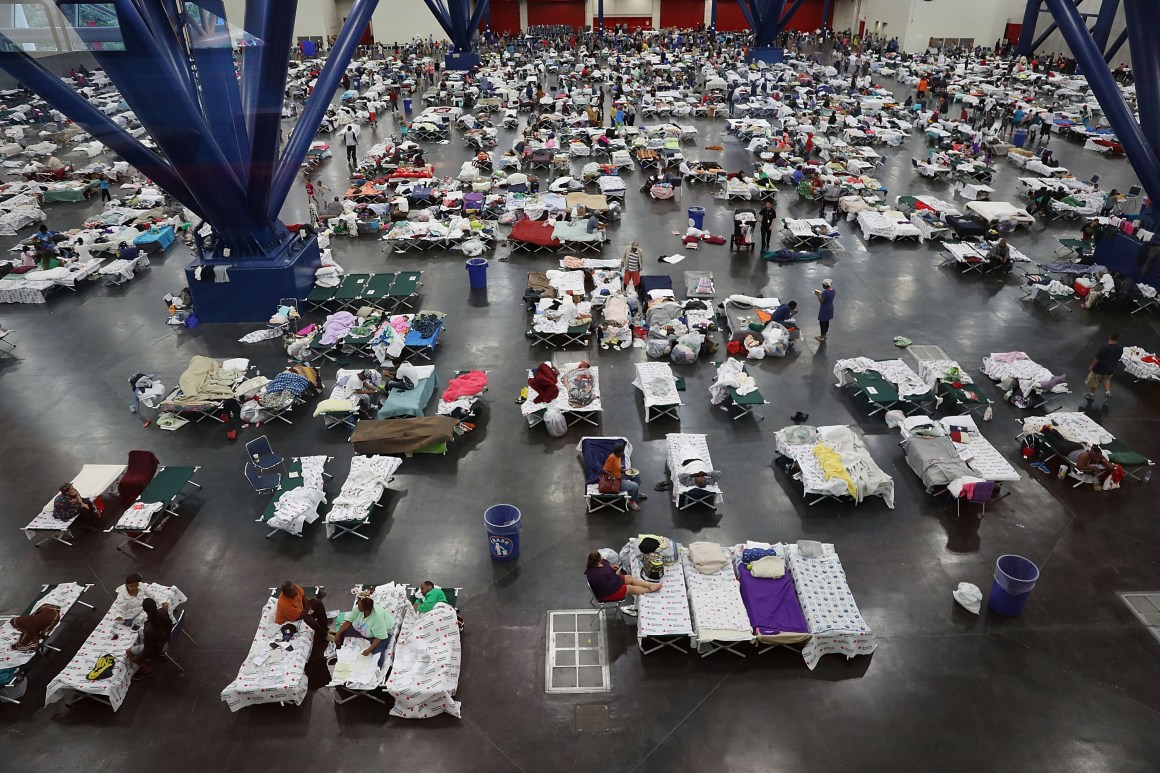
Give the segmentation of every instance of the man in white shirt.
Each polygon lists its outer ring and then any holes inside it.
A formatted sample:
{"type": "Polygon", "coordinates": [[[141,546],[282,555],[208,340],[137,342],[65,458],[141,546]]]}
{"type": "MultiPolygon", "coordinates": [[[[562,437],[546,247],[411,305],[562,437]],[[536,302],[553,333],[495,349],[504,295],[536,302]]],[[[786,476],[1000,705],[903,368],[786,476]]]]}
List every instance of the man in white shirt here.
{"type": "Polygon", "coordinates": [[[113,605],[117,615],[116,620],[130,623],[136,620],[143,614],[143,603],[146,598],[151,598],[163,609],[168,609],[168,600],[163,596],[159,596],[152,591],[150,585],[143,582],[140,574],[134,573],[126,577],[125,583],[116,589],[116,597],[113,605]]]}
{"type": "Polygon", "coordinates": [[[395,389],[403,391],[408,391],[414,388],[419,379],[418,373],[416,367],[409,362],[404,361],[396,368],[394,377],[388,380],[386,385],[388,390],[395,389]]]}
{"type": "Polygon", "coordinates": [[[343,131],[342,136],[343,143],[346,149],[348,164],[355,167],[357,160],[359,130],[353,123],[349,123],[343,131]]]}

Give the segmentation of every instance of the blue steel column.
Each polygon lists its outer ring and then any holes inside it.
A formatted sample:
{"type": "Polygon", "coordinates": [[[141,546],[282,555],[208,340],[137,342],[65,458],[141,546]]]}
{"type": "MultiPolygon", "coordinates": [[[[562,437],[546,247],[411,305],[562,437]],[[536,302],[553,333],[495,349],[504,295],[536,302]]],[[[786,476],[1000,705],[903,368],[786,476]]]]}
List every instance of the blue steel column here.
{"type": "Polygon", "coordinates": [[[717,20],[718,0],[711,0],[710,15],[710,29],[715,31],[717,26],[717,20]]]}
{"type": "Polygon", "coordinates": [[[597,28],[603,32],[604,27],[604,0],[598,0],[597,11],[597,28]]]}
{"type": "Polygon", "coordinates": [[[1104,56],[1104,61],[1109,64],[1122,47],[1127,40],[1128,36],[1128,31],[1126,26],[1106,50],[1104,56]]]}
{"type": "MultiPolygon", "coordinates": [[[[1160,194],[1160,161],[1151,142],[1127,105],[1083,22],[1079,13],[1069,0],[1046,0],[1047,5],[1072,53],[1086,74],[1089,84],[1119,141],[1124,146],[1128,159],[1146,191],[1154,198],[1160,194]]],[[[1135,18],[1141,27],[1137,33],[1129,32],[1130,37],[1141,36],[1146,40],[1154,31],[1155,16],[1144,21],[1138,17],[1147,15],[1147,10],[1136,5],[1136,0],[1126,0],[1125,7],[1130,31],[1135,18]]],[[[1140,82],[1148,77],[1154,79],[1151,91],[1155,92],[1155,84],[1160,77],[1160,70],[1149,73],[1137,73],[1137,95],[1141,105],[1146,100],[1139,90],[1140,82]]],[[[1147,111],[1149,118],[1154,118],[1155,106],[1147,111]]],[[[1137,47],[1133,39],[1133,55],[1137,47]]],[[[1156,63],[1155,57],[1151,57],[1149,62],[1156,63]]]]}
{"type": "Polygon", "coordinates": [[[1016,56],[1030,56],[1033,50],[1032,42],[1035,38],[1035,30],[1038,20],[1042,0],[1027,0],[1024,17],[1016,50],[1016,56]]]}
{"type": "MultiPolygon", "coordinates": [[[[1129,35],[1130,51],[1137,101],[1137,107],[1144,136],[1153,151],[1160,157],[1160,48],[1155,41],[1160,28],[1160,21],[1156,17],[1156,5],[1151,0],[1146,4],[1136,0],[1125,0],[1125,14],[1126,28],[1129,35]]],[[[1153,195],[1160,196],[1160,190],[1148,189],[1153,195]]]]}
{"type": "Polygon", "coordinates": [[[823,11],[821,27],[823,30],[832,29],[832,4],[833,0],[824,0],[823,5],[823,11]]]}
{"type": "Polygon", "coordinates": [[[1099,50],[1105,52],[1108,46],[1111,31],[1121,0],[1103,0],[1094,26],[1092,30],[1092,37],[1099,50]]]}

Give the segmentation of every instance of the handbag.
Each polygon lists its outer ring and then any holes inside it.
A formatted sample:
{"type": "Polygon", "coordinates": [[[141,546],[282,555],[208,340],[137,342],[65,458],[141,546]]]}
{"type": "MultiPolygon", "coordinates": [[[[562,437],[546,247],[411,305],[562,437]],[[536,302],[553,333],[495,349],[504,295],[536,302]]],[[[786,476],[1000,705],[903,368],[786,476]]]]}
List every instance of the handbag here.
{"type": "Polygon", "coordinates": [[[620,493],[620,480],[614,477],[606,471],[602,471],[597,482],[598,489],[598,493],[602,494],[613,495],[620,493]]]}

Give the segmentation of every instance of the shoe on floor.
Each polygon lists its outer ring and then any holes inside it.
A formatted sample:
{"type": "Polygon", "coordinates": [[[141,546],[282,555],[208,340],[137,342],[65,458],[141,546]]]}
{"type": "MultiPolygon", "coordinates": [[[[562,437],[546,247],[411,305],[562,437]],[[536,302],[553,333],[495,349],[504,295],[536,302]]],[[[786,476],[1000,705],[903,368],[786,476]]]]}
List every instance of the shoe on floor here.
{"type": "Polygon", "coordinates": [[[1094,400],[1095,394],[1093,393],[1087,393],[1083,395],[1084,399],[1090,402],[1094,400]]]}
{"type": "Polygon", "coordinates": [[[638,501],[644,501],[648,499],[648,496],[642,494],[638,496],[638,501]]]}
{"type": "Polygon", "coordinates": [[[623,614],[634,617],[638,616],[638,611],[635,605],[630,606],[625,606],[620,608],[620,610],[623,614]]]}
{"type": "Polygon", "coordinates": [[[825,342],[826,340],[826,336],[822,335],[817,335],[819,336],[815,336],[815,339],[820,342],[825,342]]]}
{"type": "Polygon", "coordinates": [[[641,509],[640,505],[635,502],[630,502],[628,506],[630,510],[635,511],[640,511],[641,509]]]}

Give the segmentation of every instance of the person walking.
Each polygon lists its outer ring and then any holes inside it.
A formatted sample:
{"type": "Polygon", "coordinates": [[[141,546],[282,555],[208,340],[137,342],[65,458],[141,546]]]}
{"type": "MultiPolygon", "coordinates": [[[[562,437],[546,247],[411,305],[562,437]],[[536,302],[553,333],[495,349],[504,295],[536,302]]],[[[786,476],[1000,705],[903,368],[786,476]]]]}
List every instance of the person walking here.
{"type": "Polygon", "coordinates": [[[759,212],[759,223],[761,238],[761,253],[765,253],[768,249],[771,238],[771,233],[773,225],[776,220],[776,212],[772,200],[766,200],[765,204],[759,212]]]}
{"type": "Polygon", "coordinates": [[[349,123],[343,131],[342,137],[343,143],[346,149],[348,164],[353,167],[357,164],[359,131],[353,123],[349,123]]]}
{"type": "Polygon", "coordinates": [[[1096,387],[1102,387],[1104,391],[1104,400],[1105,404],[1111,399],[1111,378],[1116,366],[1120,361],[1124,351],[1124,346],[1118,343],[1118,334],[1113,333],[1108,336],[1108,341],[1098,349],[1089,367],[1085,383],[1089,390],[1084,396],[1089,403],[1094,400],[1096,387]]]}
{"type": "Polygon", "coordinates": [[[815,337],[819,342],[826,342],[829,327],[834,315],[834,303],[836,292],[832,286],[832,279],[827,278],[822,281],[822,289],[815,289],[814,293],[819,302],[818,320],[821,334],[815,337]]]}

